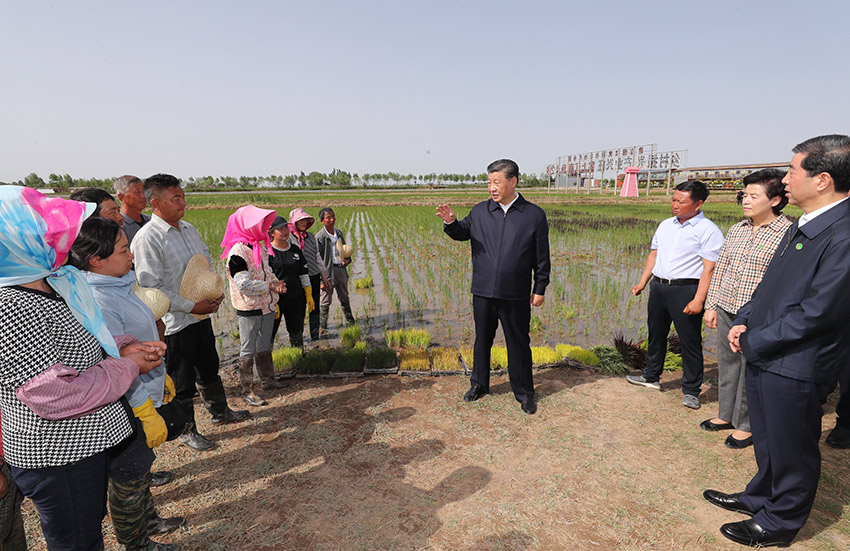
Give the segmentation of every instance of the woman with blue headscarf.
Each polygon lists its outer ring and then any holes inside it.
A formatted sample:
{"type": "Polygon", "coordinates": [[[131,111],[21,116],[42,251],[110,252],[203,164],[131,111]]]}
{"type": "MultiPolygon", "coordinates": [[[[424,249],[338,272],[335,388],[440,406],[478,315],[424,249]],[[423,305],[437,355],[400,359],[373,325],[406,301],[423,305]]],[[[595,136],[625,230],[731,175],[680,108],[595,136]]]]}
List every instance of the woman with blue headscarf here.
{"type": "Polygon", "coordinates": [[[63,265],[83,220],[92,213],[94,205],[45,196],[29,188],[0,185],[0,328],[0,397],[4,454],[19,489],[36,504],[48,550],[102,550],[101,523],[106,511],[107,452],[133,434],[132,413],[122,396],[137,377],[160,364],[165,345],[157,342],[141,342],[129,337],[112,338],[85,279],[76,268],[63,265]]]}

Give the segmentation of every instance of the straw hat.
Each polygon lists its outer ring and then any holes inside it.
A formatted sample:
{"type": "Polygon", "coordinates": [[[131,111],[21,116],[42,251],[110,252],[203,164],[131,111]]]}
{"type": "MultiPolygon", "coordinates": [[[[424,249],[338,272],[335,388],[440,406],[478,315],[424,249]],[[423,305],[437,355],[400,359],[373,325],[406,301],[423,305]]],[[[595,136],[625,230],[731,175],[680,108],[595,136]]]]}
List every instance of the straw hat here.
{"type": "MultiPolygon", "coordinates": [[[[180,296],[195,303],[207,300],[213,300],[218,298],[223,294],[224,284],[220,276],[210,269],[209,263],[204,255],[196,254],[190,260],[186,267],[179,291],[180,296]]],[[[198,319],[206,319],[208,315],[191,314],[198,319]]]]}
{"type": "Polygon", "coordinates": [[[340,256],[340,259],[343,260],[347,259],[351,257],[353,253],[353,247],[347,244],[343,244],[342,239],[337,239],[336,246],[340,256]]]}
{"type": "Polygon", "coordinates": [[[132,288],[136,295],[153,313],[155,320],[159,320],[167,313],[170,306],[170,301],[165,293],[158,289],[154,288],[141,287],[137,285],[132,288]]]}

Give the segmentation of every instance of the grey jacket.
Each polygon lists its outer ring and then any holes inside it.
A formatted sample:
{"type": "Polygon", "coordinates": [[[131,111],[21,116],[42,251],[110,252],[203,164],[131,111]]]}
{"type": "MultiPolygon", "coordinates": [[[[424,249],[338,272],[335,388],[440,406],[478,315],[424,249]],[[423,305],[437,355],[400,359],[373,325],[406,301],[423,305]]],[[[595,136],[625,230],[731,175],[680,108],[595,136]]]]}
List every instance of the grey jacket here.
{"type": "MultiPolygon", "coordinates": [[[[321,258],[328,278],[332,281],[332,272],[333,254],[331,236],[323,226],[316,234],[316,238],[319,252],[321,258]]],[[[343,232],[337,228],[334,229],[336,237],[341,240],[343,244],[347,243],[343,232]]]]}

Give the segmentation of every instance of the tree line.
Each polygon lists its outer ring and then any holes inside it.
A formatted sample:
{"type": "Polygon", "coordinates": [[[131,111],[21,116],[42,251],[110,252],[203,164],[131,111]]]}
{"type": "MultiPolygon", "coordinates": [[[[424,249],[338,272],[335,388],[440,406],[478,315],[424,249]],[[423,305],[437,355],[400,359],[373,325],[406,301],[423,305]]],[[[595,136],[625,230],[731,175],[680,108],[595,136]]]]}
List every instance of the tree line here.
{"type": "MultiPolygon", "coordinates": [[[[263,188],[306,188],[391,187],[419,186],[430,187],[459,186],[479,186],[487,183],[487,174],[459,174],[455,173],[403,174],[395,172],[359,174],[336,169],[329,173],[313,172],[285,175],[253,176],[213,176],[191,177],[181,179],[186,189],[197,190],[233,190],[263,188]]],[[[83,187],[96,187],[111,191],[115,177],[105,178],[74,178],[68,174],[59,174],[51,173],[46,181],[33,171],[22,180],[7,183],[35,188],[51,188],[57,191],[83,187]]],[[[547,178],[544,174],[539,178],[534,174],[520,174],[518,186],[523,187],[547,186],[547,178]]]]}

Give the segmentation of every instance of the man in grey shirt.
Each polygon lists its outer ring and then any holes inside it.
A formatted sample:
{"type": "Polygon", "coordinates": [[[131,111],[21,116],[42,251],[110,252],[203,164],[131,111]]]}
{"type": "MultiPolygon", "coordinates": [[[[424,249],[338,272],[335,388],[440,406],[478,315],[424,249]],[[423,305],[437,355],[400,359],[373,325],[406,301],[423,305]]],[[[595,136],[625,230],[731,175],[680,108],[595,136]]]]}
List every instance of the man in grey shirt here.
{"type": "Polygon", "coordinates": [[[130,246],[135,258],[136,274],[140,286],[157,288],[164,292],[171,301],[168,313],[162,318],[166,328],[164,340],[167,344],[166,369],[174,381],[177,401],[184,409],[190,420],[179,440],[193,449],[204,450],[212,448],[214,443],[197,432],[194,420],[193,400],[196,383],[214,424],[242,421],[250,417],[249,411],[233,411],[228,406],[223,385],[219,373],[219,359],[210,318],[200,320],[192,316],[215,313],[224,297],[193,303],[179,295],[179,289],[188,261],[196,254],[202,254],[210,261],[208,249],[194,226],[182,220],[186,206],[185,195],[178,178],[165,174],[157,174],[144,181],[144,192],[153,209],[152,219],[139,230],[130,246]]]}
{"type": "Polygon", "coordinates": [[[141,212],[148,207],[148,203],[144,193],[142,180],[135,176],[129,175],[124,175],[117,179],[113,183],[113,190],[120,202],[120,213],[123,218],[123,228],[127,236],[128,242],[132,243],[135,234],[149,221],[152,217],[141,212]]]}

